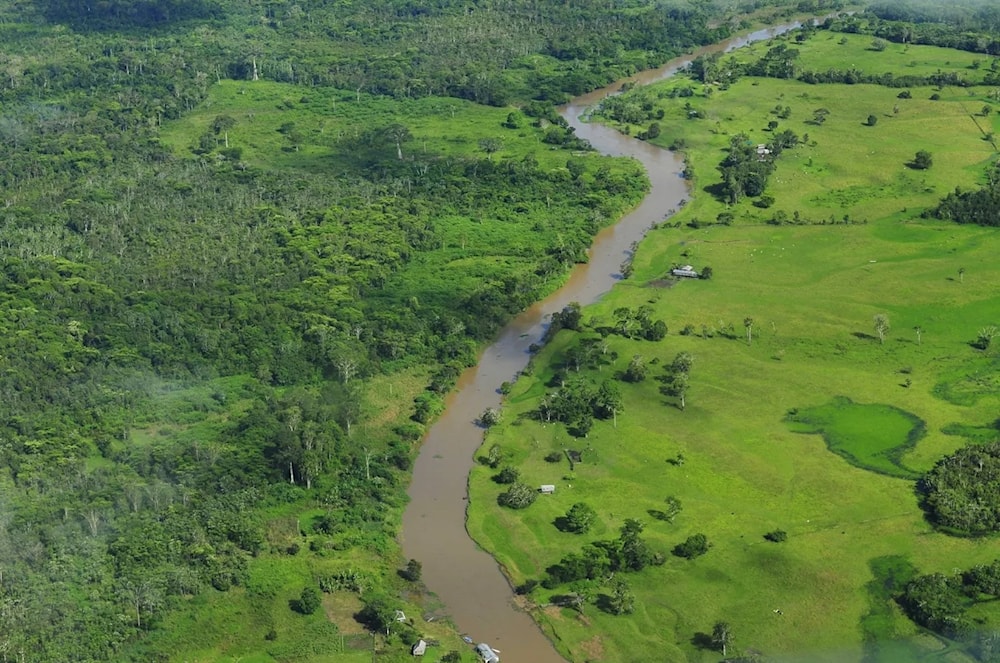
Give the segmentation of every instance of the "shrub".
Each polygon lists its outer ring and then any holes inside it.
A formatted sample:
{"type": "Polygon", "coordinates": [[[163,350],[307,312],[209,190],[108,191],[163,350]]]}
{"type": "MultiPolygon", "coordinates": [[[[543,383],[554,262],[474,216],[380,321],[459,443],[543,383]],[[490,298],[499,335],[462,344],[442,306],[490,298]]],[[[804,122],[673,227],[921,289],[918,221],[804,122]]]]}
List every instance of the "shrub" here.
{"type": "Polygon", "coordinates": [[[769,532],[764,535],[764,538],[769,541],[777,543],[783,542],[787,540],[787,534],[784,530],[780,530],[780,529],[769,532]]]}
{"type": "Polygon", "coordinates": [[[530,487],[523,483],[517,482],[512,485],[508,490],[500,494],[497,499],[499,505],[514,509],[521,509],[526,508],[532,504],[537,498],[537,492],[530,487]]]}
{"type": "Polygon", "coordinates": [[[422,564],[418,560],[412,559],[409,559],[405,568],[400,572],[403,578],[411,582],[419,582],[422,576],[422,564]]]}
{"type": "Polygon", "coordinates": [[[546,455],[544,458],[545,461],[551,463],[557,463],[561,461],[563,457],[562,453],[557,451],[553,451],[546,455]]]}
{"type": "Polygon", "coordinates": [[[294,607],[296,611],[304,615],[311,615],[318,609],[321,603],[321,598],[320,593],[316,587],[312,586],[308,586],[303,589],[299,598],[294,607]]]}
{"type": "Polygon", "coordinates": [[[510,466],[505,466],[494,478],[494,482],[501,484],[513,484],[517,482],[520,477],[519,470],[510,466]]]}
{"type": "Polygon", "coordinates": [[[479,417],[479,423],[484,427],[489,428],[499,423],[501,418],[501,414],[499,409],[490,407],[486,409],[479,417]]]}
{"type": "Polygon", "coordinates": [[[706,553],[711,545],[704,534],[699,533],[689,537],[682,543],[677,545],[672,549],[672,553],[676,556],[689,559],[693,559],[706,553]]]}
{"type": "Polygon", "coordinates": [[[586,503],[579,502],[572,505],[564,517],[565,531],[581,534],[585,533],[590,529],[597,517],[596,511],[586,503]]]}

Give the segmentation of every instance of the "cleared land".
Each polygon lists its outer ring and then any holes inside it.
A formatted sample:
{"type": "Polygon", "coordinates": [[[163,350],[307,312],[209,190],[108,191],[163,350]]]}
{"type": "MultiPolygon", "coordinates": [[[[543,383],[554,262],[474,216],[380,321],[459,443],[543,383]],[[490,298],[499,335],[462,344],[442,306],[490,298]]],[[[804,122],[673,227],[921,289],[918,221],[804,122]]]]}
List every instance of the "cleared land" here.
{"type": "MultiPolygon", "coordinates": [[[[665,110],[660,144],[684,137],[694,175],[694,200],[671,222],[714,221],[720,211],[734,213],[733,226],[665,227],[650,234],[637,252],[634,275],[583,315],[592,324],[611,324],[616,308],[649,305],[671,330],[659,343],[609,336],[609,364],[585,371],[598,384],[624,370],[634,355],[643,355],[650,370],[646,382],[621,385],[625,407],[616,422],[598,421],[586,439],[571,438],[561,424],[542,424],[532,416],[558,364],[580,335],[564,330],[538,355],[534,376],[520,378],[508,399],[503,425],[491,430],[486,445],[499,444],[528,485],[557,484],[524,512],[497,508],[494,470],[479,466],[471,478],[470,532],[505,565],[515,583],[544,576],[545,568],[589,541],[613,539],[626,518],[640,519],[650,547],[667,554],[666,564],[624,576],[636,597],[635,614],[613,617],[589,602],[581,612],[547,605],[568,587],[533,592],[541,623],[554,631],[572,659],[718,661],[710,636],[716,621],[729,622],[738,651],[755,650],[780,660],[836,661],[861,659],[866,638],[878,639],[881,660],[913,660],[917,654],[967,661],[953,645],[916,632],[878,585],[894,568],[949,572],[997,557],[995,541],[952,538],[932,530],[917,505],[913,481],[861,469],[829,449],[821,436],[795,433],[785,420],[790,411],[822,407],[843,396],[862,407],[893,408],[925,421],[927,433],[897,459],[908,471],[923,472],[970,437],[987,438],[1000,402],[996,356],[970,346],[982,327],[998,323],[996,231],[921,220],[914,215],[957,186],[973,187],[995,152],[979,127],[995,118],[974,117],[990,90],[912,88],[912,99],[898,99],[899,89],[870,86],[813,85],[768,79],[744,79],[705,98],[700,84],[675,80],[658,89],[692,85],[699,96],[656,101],[665,110]],[[778,127],[809,134],[809,143],[783,153],[766,192],[777,199],[772,209],[755,209],[748,200],[731,209],[704,190],[720,181],[715,169],[731,136],[746,131],[755,142],[767,142],[770,111],[780,103],[793,111],[778,127]],[[658,392],[663,368],[681,350],[695,355],[685,411],[658,392]],[[553,522],[580,500],[596,508],[599,522],[586,536],[560,532],[553,522]],[[671,288],[651,287],[677,262],[714,268],[712,280],[682,281],[671,288]],[[713,545],[707,554],[692,561],[671,556],[670,548],[700,531],[713,545]],[[849,217],[855,225],[768,225],[777,209],[813,222],[849,217]],[[672,524],[655,518],[668,496],[679,497],[684,509],[672,524]],[[583,463],[546,463],[545,455],[568,448],[583,452],[583,463]],[[905,166],[920,148],[934,153],[934,166],[922,172],[905,166]],[[876,314],[887,315],[891,328],[881,344],[872,325],[876,314]],[[771,543],[762,536],[778,528],[788,533],[787,542],[771,543]],[[821,126],[807,123],[821,106],[831,111],[821,126]],[[704,112],[707,119],[687,120],[686,101],[704,112]],[[753,342],[748,344],[743,320],[753,317],[753,342]],[[875,127],[862,126],[869,113],[880,117],[875,127]]],[[[822,34],[800,47],[817,49],[816,59],[868,54],[822,34]]],[[[944,57],[957,66],[969,66],[964,53],[944,57]]],[[[906,57],[924,62],[923,48],[911,47],[906,57]]]]}

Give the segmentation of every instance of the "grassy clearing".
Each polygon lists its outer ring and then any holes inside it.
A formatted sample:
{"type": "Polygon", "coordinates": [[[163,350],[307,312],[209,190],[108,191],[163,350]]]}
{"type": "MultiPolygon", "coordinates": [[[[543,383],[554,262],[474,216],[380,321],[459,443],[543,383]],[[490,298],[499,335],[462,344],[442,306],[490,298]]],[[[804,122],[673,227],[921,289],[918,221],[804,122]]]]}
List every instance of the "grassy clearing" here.
{"type": "Polygon", "coordinates": [[[884,42],[885,50],[877,50],[873,45],[874,40],[871,36],[820,31],[804,43],[796,43],[794,34],[788,34],[763,42],[757,42],[735,52],[733,56],[737,61],[746,62],[761,58],[774,45],[784,43],[800,52],[795,64],[799,70],[820,72],[832,69],[844,70],[850,67],[869,74],[892,73],[895,77],[912,76],[928,76],[940,71],[956,69],[963,71],[965,80],[973,83],[981,81],[989,68],[990,58],[984,55],[933,46],[884,42]]]}
{"type": "Polygon", "coordinates": [[[827,404],[801,411],[791,410],[787,418],[793,431],[805,433],[820,434],[832,452],[842,456],[856,466],[900,478],[915,479],[920,475],[906,468],[901,461],[903,454],[915,445],[925,433],[924,423],[913,415],[893,407],[877,404],[858,404],[845,397],[840,397],[827,404]]]}
{"type": "Polygon", "coordinates": [[[995,231],[919,220],[913,214],[956,186],[972,186],[993,152],[958,101],[930,102],[928,89],[899,102],[888,88],[809,86],[787,81],[746,81],[694,101],[710,119],[689,121],[668,113],[663,122],[665,143],[683,134],[696,177],[694,199],[675,220],[710,219],[728,208],[706,193],[730,135],[748,130],[756,141],[777,103],[792,105],[792,119],[781,126],[810,134],[810,144],[783,154],[768,190],[777,200],[775,207],[813,219],[868,219],[857,225],[764,225],[774,211],[739,205],[734,226],[661,228],[649,234],[636,255],[634,275],[584,314],[591,323],[609,322],[616,307],[650,305],[671,331],[659,344],[609,336],[615,363],[589,373],[596,383],[614,377],[636,353],[645,358],[652,377],[641,384],[621,384],[626,407],[616,423],[598,421],[587,439],[572,439],[561,425],[545,425],[531,416],[557,364],[577,338],[565,329],[539,355],[535,375],[520,379],[506,402],[505,424],[490,431],[487,444],[500,444],[528,484],[556,483],[557,489],[521,513],[497,508],[493,471],[476,467],[471,478],[470,533],[508,569],[515,583],[543,576],[545,568],[587,541],[613,538],[626,517],[643,520],[648,544],[664,553],[693,533],[705,533],[713,546],[705,556],[692,561],[669,556],[665,565],[625,576],[637,598],[635,615],[614,617],[587,604],[583,614],[546,607],[555,591],[536,590],[531,599],[572,660],[584,660],[600,649],[602,661],[668,660],[713,661],[720,655],[705,643],[715,621],[729,622],[739,650],[756,650],[783,660],[856,661],[866,653],[865,637],[876,637],[875,661],[912,660],[915,653],[962,661],[966,655],[950,644],[917,634],[914,626],[872,593],[879,559],[890,558],[924,572],[949,571],[996,558],[994,540],[955,539],[931,530],[917,505],[912,482],[864,470],[828,450],[820,436],[802,437],[783,422],[789,410],[826,407],[838,397],[913,415],[926,423],[926,435],[886,465],[886,449],[900,451],[914,422],[903,416],[892,431],[864,408],[844,418],[859,432],[878,431],[870,443],[848,443],[861,464],[921,473],[963,443],[963,431],[984,432],[995,419],[1000,397],[991,378],[996,359],[970,346],[978,329],[995,322],[1000,299],[993,285],[1000,278],[995,231]],[[681,350],[695,355],[686,409],[681,411],[659,393],[655,375],[681,350]],[[585,536],[559,532],[553,522],[579,500],[596,508],[600,523],[585,536]],[[668,289],[651,287],[677,262],[714,267],[711,281],[684,281],[668,289]],[[545,454],[569,448],[584,452],[576,468],[544,462],[545,454]],[[654,517],[668,495],[680,498],[684,508],[673,524],[654,517]],[[936,165],[926,172],[904,166],[917,148],[933,151],[936,165]],[[873,317],[886,314],[891,325],[884,344],[874,335],[873,317]],[[832,112],[821,127],[804,123],[822,105],[832,112]],[[788,532],[786,543],[771,543],[762,537],[776,528],[788,532]],[[877,127],[861,126],[869,112],[882,112],[877,127]],[[748,342],[742,320],[754,318],[753,342],[748,342]],[[681,453],[684,465],[667,462],[681,453]]]}
{"type": "MultiPolygon", "coordinates": [[[[163,128],[160,138],[178,154],[183,154],[197,146],[197,137],[211,131],[213,122],[221,115],[231,116],[236,122],[228,131],[229,146],[241,149],[241,159],[252,165],[335,176],[356,170],[356,155],[338,146],[338,142],[357,135],[363,130],[400,123],[409,129],[413,137],[401,146],[405,157],[487,156],[478,145],[481,139],[500,140],[500,148],[492,154],[492,159],[521,158],[530,154],[550,167],[564,166],[568,154],[557,150],[541,149],[535,130],[519,112],[521,128],[513,129],[502,126],[513,109],[494,108],[452,98],[426,97],[401,101],[327,88],[312,88],[304,96],[300,86],[264,81],[220,81],[211,87],[208,98],[198,109],[163,128]],[[291,128],[298,134],[292,138],[291,128]]],[[[395,145],[386,143],[385,150],[390,156],[396,153],[395,145]]],[[[613,161],[591,155],[611,165],[613,161]]]]}

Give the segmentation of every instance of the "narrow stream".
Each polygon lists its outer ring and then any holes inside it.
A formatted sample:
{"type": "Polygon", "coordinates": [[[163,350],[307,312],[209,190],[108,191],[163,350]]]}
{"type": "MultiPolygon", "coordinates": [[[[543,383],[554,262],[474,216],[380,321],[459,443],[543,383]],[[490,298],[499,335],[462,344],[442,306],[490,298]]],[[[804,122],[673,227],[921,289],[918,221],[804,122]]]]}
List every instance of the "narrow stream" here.
{"type": "Polygon", "coordinates": [[[651,191],[635,210],[595,236],[588,263],[574,267],[565,286],[517,316],[482,354],[478,365],[466,371],[447,400],[445,412],[427,433],[414,465],[409,504],[404,514],[401,540],[404,556],[421,561],[423,581],[439,598],[459,630],[496,648],[507,663],[561,663],[565,661],[529,616],[514,605],[512,589],[495,560],[472,541],[466,531],[467,479],[484,434],[474,421],[486,408],[500,405],[499,385],[514,378],[530,359],[528,347],[541,339],[549,316],[572,302],[593,303],[620,279],[620,266],[637,240],[688,196],[681,158],[668,151],[621,134],[606,126],[581,121],[581,115],[609,94],[615,94],[625,82],[644,84],[668,78],[700,54],[730,50],[780,34],[801,25],[791,22],[713,45],[577,98],[558,110],[582,138],[589,140],[599,152],[616,156],[631,156],[643,162],[652,182],[651,191]]]}

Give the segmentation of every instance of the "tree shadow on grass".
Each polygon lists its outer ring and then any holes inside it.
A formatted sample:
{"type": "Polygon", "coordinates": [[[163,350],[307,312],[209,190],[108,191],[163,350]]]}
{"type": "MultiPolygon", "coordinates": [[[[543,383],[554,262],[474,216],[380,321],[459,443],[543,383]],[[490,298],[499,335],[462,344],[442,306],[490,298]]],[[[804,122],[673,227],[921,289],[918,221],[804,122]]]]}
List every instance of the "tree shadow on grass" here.
{"type": "Polygon", "coordinates": [[[595,600],[595,604],[599,610],[608,614],[616,614],[611,595],[601,593],[603,594],[598,594],[595,600]]]}
{"type": "Polygon", "coordinates": [[[650,509],[646,511],[651,517],[657,520],[670,523],[673,522],[673,518],[663,511],[654,509],[650,509]]]}
{"type": "Polygon", "coordinates": [[[691,638],[690,643],[698,649],[707,650],[714,650],[716,646],[711,635],[703,632],[696,632],[691,638]]]}
{"type": "Polygon", "coordinates": [[[703,187],[703,191],[718,200],[724,202],[727,200],[727,192],[723,182],[717,182],[703,187]]]}
{"type": "Polygon", "coordinates": [[[855,331],[857,332],[852,332],[852,335],[857,338],[863,340],[877,341],[879,340],[877,336],[863,332],[855,331]]]}
{"type": "Polygon", "coordinates": [[[559,530],[563,532],[570,532],[572,531],[569,523],[569,519],[564,516],[557,516],[553,521],[553,525],[559,530]]]}

